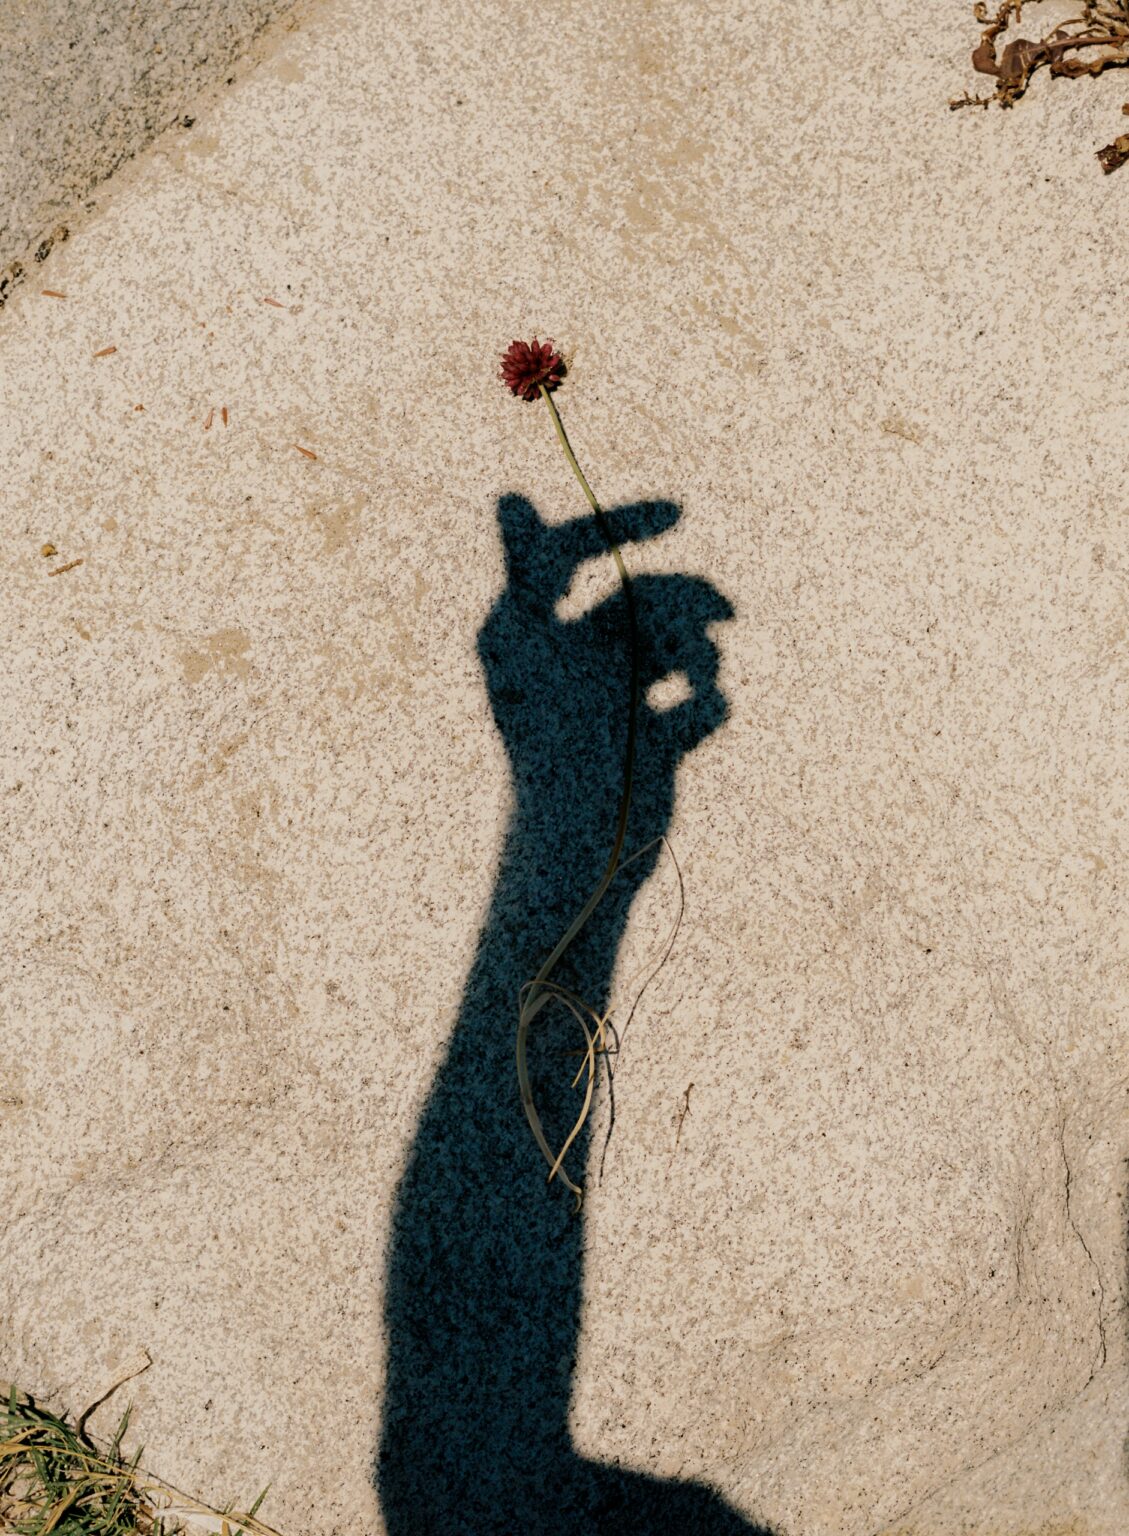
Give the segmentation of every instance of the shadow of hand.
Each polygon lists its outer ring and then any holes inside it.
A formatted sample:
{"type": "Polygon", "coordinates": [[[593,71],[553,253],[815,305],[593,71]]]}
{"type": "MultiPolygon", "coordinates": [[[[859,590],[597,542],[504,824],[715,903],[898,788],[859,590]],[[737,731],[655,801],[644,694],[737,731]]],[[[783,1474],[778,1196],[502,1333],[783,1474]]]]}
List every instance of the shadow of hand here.
{"type": "MultiPolygon", "coordinates": [[[[506,559],[507,585],[480,630],[478,647],[494,716],[511,762],[518,802],[517,815],[528,841],[546,848],[562,840],[577,854],[587,854],[589,828],[596,837],[591,851],[599,861],[599,839],[609,844],[622,780],[622,757],[628,713],[629,652],[626,607],[621,591],[577,618],[563,621],[556,613],[582,563],[609,553],[594,516],[555,526],[544,523],[527,499],[511,494],[500,499],[498,513],[506,559]],[[554,839],[554,824],[564,836],[554,839]]],[[[638,621],[642,702],[639,708],[639,758],[628,852],[663,833],[670,818],[678,762],[726,719],[726,705],[717,685],[718,649],[708,636],[710,626],[733,617],[729,603],[707,581],[680,575],[635,577],[633,584],[638,621]],[[646,699],[649,687],[676,672],[685,676],[684,697],[667,709],[653,708],[646,699]]],[[[677,505],[652,501],[611,510],[608,516],[622,544],[656,537],[677,522],[677,505]]]]}

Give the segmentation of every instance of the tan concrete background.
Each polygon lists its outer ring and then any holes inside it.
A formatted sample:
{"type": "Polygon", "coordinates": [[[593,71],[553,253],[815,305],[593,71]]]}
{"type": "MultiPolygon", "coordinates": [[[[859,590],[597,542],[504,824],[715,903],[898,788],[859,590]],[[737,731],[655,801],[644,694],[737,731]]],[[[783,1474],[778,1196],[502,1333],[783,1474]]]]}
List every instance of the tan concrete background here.
{"type": "MultiPolygon", "coordinates": [[[[509,807],[506,761],[488,714],[474,639],[502,579],[494,500],[517,489],[555,521],[583,510],[542,411],[510,399],[495,381],[496,353],[515,335],[553,335],[573,361],[560,410],[604,500],[677,499],[682,521],[631,563],[713,579],[737,613],[719,636],[730,721],[686,762],[672,834],[688,887],[681,940],[631,1025],[607,1177],[588,1202],[587,1301],[572,1418],[584,1454],[714,1484],[750,1516],[790,1536],[1115,1536],[1127,1529],[1126,1245],[1129,1072],[1124,914],[1129,330],[1124,321],[1127,174],[1103,178],[1093,158],[1126,91],[1124,79],[1039,84],[1012,113],[950,113],[976,33],[962,7],[634,3],[614,10],[332,0],[194,125],[161,138],[42,269],[61,301],[24,286],[0,319],[5,544],[1,1129],[0,1372],[57,1404],[90,1400],[147,1349],[155,1364],[130,1387],[148,1460],[174,1483],[213,1498],[274,1486],[263,1515],[287,1533],[379,1532],[370,1474],[384,1371],[381,1289],[390,1200],[471,960],[509,807]],[[673,1157],[677,1112],[691,1080],[695,1096],[673,1157]]],[[[625,978],[668,932],[674,896],[661,868],[631,919],[625,978]]]]}

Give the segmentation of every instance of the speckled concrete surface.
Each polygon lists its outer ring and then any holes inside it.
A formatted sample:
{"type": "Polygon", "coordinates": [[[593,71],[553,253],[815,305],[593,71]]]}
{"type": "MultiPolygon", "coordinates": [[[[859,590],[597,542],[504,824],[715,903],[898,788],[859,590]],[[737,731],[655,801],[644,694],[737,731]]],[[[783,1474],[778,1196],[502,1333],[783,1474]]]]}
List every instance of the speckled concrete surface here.
{"type": "MultiPolygon", "coordinates": [[[[1129,1526],[1126,1259],[1129,1062],[1124,921],[1129,334],[1123,322],[1126,180],[1095,168],[1125,81],[1041,83],[1011,114],[945,111],[971,78],[964,13],[885,0],[867,9],[631,3],[596,24],[591,9],[341,3],[287,37],[192,130],[171,133],[109,183],[102,210],[50,259],[54,300],[25,285],[0,319],[4,540],[2,1126],[1,1376],[78,1407],[148,1351],[154,1365],[130,1387],[149,1461],[178,1486],[220,1498],[274,1484],[263,1515],[288,1534],[381,1532],[372,1469],[388,1372],[385,1277],[395,1193],[475,956],[512,802],[507,757],[489,711],[476,637],[504,582],[496,499],[520,492],[554,525],[584,510],[541,409],[512,401],[495,381],[496,353],[515,335],[553,335],[572,362],[559,404],[597,491],[608,503],[674,500],[678,523],[629,555],[634,570],[708,577],[734,609],[715,635],[729,717],[681,766],[671,833],[687,905],[673,954],[640,1000],[617,1066],[615,1127],[601,1184],[594,1175],[609,1105],[597,1105],[570,1423],[578,1456],[710,1485],[778,1536],[1120,1536],[1129,1526]]],[[[665,859],[635,902],[616,968],[623,995],[670,931],[677,889],[665,859]]],[[[613,589],[605,560],[575,585],[569,613],[613,589]]],[[[534,1149],[514,1181],[542,1178],[534,1149]]]]}
{"type": "Polygon", "coordinates": [[[97,185],[177,120],[209,106],[208,90],[235,81],[234,71],[265,26],[292,10],[291,0],[168,0],[160,4],[98,0],[0,0],[0,302],[48,256],[54,245],[66,239],[75,221],[97,208],[97,185]]]}

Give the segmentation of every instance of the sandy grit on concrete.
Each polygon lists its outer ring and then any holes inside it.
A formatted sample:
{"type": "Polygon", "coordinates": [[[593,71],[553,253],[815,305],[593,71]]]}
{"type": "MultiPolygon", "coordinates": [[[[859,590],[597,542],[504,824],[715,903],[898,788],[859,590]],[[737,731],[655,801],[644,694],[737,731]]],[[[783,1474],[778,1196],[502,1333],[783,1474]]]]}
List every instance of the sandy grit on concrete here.
{"type": "MultiPolygon", "coordinates": [[[[172,132],[108,184],[100,212],[49,259],[52,300],[25,285],[0,319],[4,536],[2,1126],[1,1372],[53,1402],[79,1405],[148,1351],[155,1364],[132,1385],[136,1423],[158,1472],[209,1498],[273,1489],[263,1515],[287,1533],[410,1531],[401,1457],[431,1336],[455,1340],[434,1378],[494,1339],[498,1373],[426,1408],[446,1430],[413,1471],[434,1510],[459,1496],[472,1440],[488,1487],[534,1472],[518,1437],[499,1455],[482,1403],[527,1400],[559,1414],[520,1425],[575,1499],[613,1499],[613,1461],[662,1515],[691,1482],[698,1529],[729,1529],[727,1509],[780,1536],[1111,1536],[1129,1528],[1127,1348],[1126,675],[1124,188],[1093,164],[1123,82],[1035,89],[1013,114],[946,113],[969,76],[965,17],[886,0],[869,11],[631,3],[596,26],[590,7],[361,5],[328,5],[188,131],[172,132]],[[615,1132],[597,1182],[610,1103],[598,1102],[583,1228],[553,1204],[518,1108],[499,993],[603,851],[590,844],[616,745],[602,707],[617,675],[614,627],[573,630],[536,609],[560,546],[513,501],[508,586],[495,506],[520,494],[555,528],[583,510],[540,407],[513,402],[493,378],[500,347],[535,330],[562,343],[572,366],[559,403],[597,492],[610,503],[675,501],[629,557],[682,662],[713,636],[728,713],[655,767],[652,808],[678,854],[687,902],[674,952],[639,1001],[617,1063],[615,1132]],[[536,630],[612,646],[577,714],[546,715],[556,658],[536,630]],[[550,1313],[526,1276],[523,1231],[543,1240],[550,1313]],[[579,870],[549,863],[576,816],[579,870]],[[417,1295],[396,1291],[421,1253],[417,1295]],[[383,1514],[372,1467],[385,1446],[383,1514]]],[[[625,1010],[675,917],[678,888],[665,855],[599,954],[625,1010]]],[[[582,565],[560,615],[575,618],[615,589],[605,560],[582,565]]]]}

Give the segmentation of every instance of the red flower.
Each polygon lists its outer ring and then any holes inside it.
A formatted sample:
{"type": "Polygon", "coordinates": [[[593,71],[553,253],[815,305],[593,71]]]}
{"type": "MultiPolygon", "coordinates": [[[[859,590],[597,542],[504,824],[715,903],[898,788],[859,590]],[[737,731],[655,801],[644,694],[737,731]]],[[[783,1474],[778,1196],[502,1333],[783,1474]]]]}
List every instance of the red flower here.
{"type": "Polygon", "coordinates": [[[554,349],[554,344],[551,340],[541,343],[534,337],[532,345],[515,339],[503,355],[499,377],[513,393],[530,402],[538,398],[540,385],[544,384],[547,390],[556,389],[566,371],[564,361],[554,349]]]}

